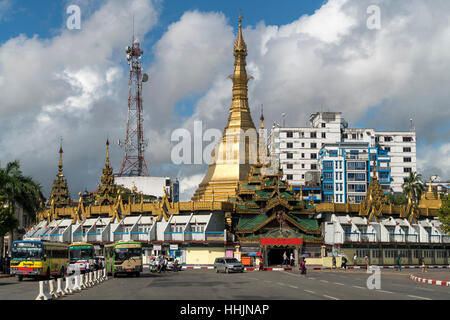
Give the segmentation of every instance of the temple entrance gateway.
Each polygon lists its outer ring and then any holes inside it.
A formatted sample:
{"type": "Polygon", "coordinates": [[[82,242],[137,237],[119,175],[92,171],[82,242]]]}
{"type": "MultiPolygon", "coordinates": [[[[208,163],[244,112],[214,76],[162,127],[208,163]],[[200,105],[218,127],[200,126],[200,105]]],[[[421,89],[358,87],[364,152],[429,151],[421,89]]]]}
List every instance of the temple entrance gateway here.
{"type": "Polygon", "coordinates": [[[295,252],[295,247],[268,247],[267,251],[267,257],[268,261],[267,262],[268,266],[282,265],[283,261],[283,255],[285,251],[287,256],[288,262],[289,265],[290,261],[289,261],[291,253],[294,254],[294,259],[296,255],[295,252]]]}

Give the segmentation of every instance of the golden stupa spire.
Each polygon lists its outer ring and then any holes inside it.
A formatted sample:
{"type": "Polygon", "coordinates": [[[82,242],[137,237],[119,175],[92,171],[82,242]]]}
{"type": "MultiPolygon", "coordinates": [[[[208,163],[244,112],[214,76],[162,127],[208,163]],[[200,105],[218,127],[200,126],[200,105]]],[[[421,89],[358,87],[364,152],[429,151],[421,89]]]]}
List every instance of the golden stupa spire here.
{"type": "Polygon", "coordinates": [[[223,136],[221,140],[212,153],[212,158],[207,173],[191,200],[198,201],[202,199],[212,202],[214,188],[214,199],[217,201],[226,201],[228,196],[235,197],[237,183],[247,181],[251,164],[256,164],[258,160],[258,149],[253,147],[258,146],[258,133],[253,122],[250,112],[248,100],[248,83],[251,78],[247,75],[246,68],[247,45],[245,43],[242,30],[242,17],[240,14],[239,19],[239,29],[233,52],[235,59],[234,68],[234,72],[230,77],[233,83],[232,96],[232,101],[229,113],[228,122],[225,128],[223,136]],[[245,137],[246,134],[250,135],[255,139],[251,142],[249,136],[245,137]]]}

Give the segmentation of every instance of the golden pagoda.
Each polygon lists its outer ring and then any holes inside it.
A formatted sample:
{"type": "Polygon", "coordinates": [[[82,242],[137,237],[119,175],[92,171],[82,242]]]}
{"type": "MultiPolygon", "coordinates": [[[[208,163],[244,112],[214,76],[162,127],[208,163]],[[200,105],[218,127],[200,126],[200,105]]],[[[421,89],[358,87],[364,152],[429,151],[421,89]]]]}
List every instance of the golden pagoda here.
{"type": "Polygon", "coordinates": [[[98,190],[96,194],[96,201],[99,206],[105,205],[110,205],[114,204],[117,190],[117,188],[114,182],[113,169],[110,165],[109,154],[109,139],[106,143],[107,148],[106,157],[105,168],[103,168],[102,173],[101,180],[102,184],[98,184],[98,190]]]}
{"type": "Polygon", "coordinates": [[[59,155],[59,159],[57,179],[53,181],[53,183],[50,195],[48,201],[49,204],[53,203],[57,207],[61,207],[70,205],[70,196],[68,190],[67,180],[64,177],[63,170],[62,153],[63,155],[62,143],[59,150],[60,157],[59,155]]]}
{"type": "Polygon", "coordinates": [[[192,198],[192,201],[214,201],[227,201],[228,198],[236,195],[236,189],[239,183],[246,181],[250,172],[250,165],[257,162],[258,146],[258,133],[252,119],[248,102],[248,81],[252,78],[247,75],[246,66],[247,46],[243,38],[242,31],[242,17],[240,15],[238,37],[234,46],[235,65],[234,74],[229,77],[233,80],[232,98],[232,102],[229,114],[228,123],[224,130],[222,139],[218,144],[212,154],[212,159],[207,172],[203,180],[192,198]]]}

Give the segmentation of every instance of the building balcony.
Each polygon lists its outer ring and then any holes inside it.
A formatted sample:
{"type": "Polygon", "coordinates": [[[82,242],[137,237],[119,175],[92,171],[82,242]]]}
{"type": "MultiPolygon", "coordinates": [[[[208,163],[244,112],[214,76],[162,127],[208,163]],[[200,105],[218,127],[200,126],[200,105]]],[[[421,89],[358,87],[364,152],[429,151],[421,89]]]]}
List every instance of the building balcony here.
{"type": "Polygon", "coordinates": [[[418,235],[416,234],[406,234],[406,242],[411,243],[418,243],[418,235]]]}
{"type": "Polygon", "coordinates": [[[344,235],[344,242],[360,242],[360,233],[358,232],[345,232],[344,235]]]}
{"type": "Polygon", "coordinates": [[[206,234],[206,240],[209,241],[225,241],[225,231],[207,231],[206,234]]]}
{"type": "Polygon", "coordinates": [[[429,238],[430,239],[430,243],[441,243],[441,235],[430,235],[429,238]]]}
{"type": "Polygon", "coordinates": [[[405,242],[405,235],[403,234],[399,234],[391,233],[389,238],[390,242],[405,242]]]}

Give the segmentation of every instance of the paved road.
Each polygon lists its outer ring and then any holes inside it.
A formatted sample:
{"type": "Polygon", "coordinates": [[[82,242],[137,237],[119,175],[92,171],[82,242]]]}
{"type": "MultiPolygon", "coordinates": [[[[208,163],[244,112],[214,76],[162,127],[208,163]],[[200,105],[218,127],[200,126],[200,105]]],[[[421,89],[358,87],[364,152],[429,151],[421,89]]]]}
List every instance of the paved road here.
{"type": "MultiPolygon", "coordinates": [[[[265,272],[249,272],[234,274],[217,274],[212,270],[188,270],[177,273],[155,274],[144,273],[140,278],[130,277],[111,278],[106,282],[77,294],[61,298],[63,300],[173,300],[177,299],[200,300],[266,300],[346,300],[350,299],[365,300],[426,300],[431,299],[450,300],[450,288],[417,283],[408,279],[409,272],[381,271],[381,290],[369,290],[366,286],[367,279],[370,275],[362,271],[311,271],[306,278],[297,271],[265,272]]],[[[19,282],[13,278],[0,279],[0,300],[15,299],[34,299],[38,291],[38,283],[31,280],[26,280],[19,282]]]]}

